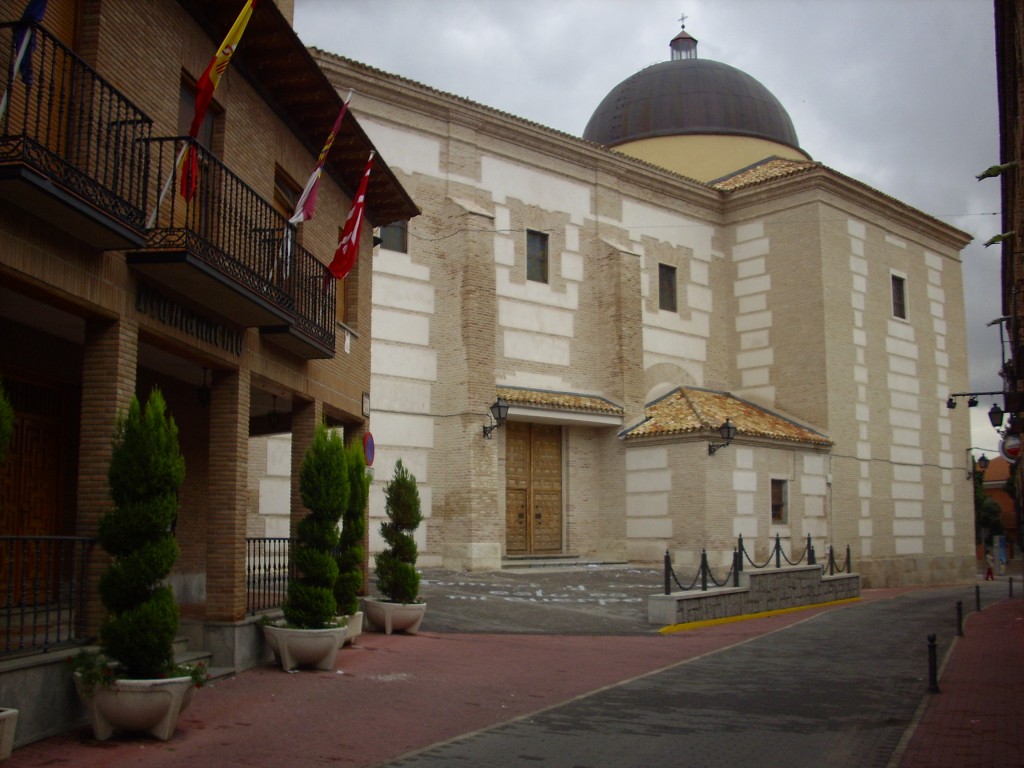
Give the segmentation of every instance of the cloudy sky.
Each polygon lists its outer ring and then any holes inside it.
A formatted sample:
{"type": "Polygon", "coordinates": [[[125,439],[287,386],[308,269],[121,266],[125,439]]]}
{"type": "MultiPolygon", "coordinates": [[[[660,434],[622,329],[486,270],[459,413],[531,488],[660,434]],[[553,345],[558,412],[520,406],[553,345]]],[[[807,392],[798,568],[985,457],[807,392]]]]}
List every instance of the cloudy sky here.
{"type": "MultiPolygon", "coordinates": [[[[295,0],[295,28],[304,42],[573,135],[580,135],[595,108],[611,88],[644,66],[668,59],[668,41],[679,31],[679,16],[686,12],[686,30],[699,40],[698,55],[740,68],[767,86],[788,110],[804,150],[814,158],[971,234],[976,240],[963,252],[971,391],[1000,391],[1000,333],[987,323],[1000,316],[998,245],[986,249],[981,244],[1000,231],[998,180],[977,181],[974,175],[999,161],[992,1],[984,0],[550,0],[295,0]]],[[[994,452],[999,439],[985,417],[993,398],[982,398],[980,406],[971,410],[972,445],[994,452]]]]}

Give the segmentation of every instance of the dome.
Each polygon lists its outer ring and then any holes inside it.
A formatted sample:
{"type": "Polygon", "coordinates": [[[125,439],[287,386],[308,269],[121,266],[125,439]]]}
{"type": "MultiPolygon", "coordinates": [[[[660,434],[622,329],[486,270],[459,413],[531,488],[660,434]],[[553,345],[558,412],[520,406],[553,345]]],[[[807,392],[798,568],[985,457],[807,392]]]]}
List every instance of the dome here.
{"type": "Polygon", "coordinates": [[[788,113],[772,93],[753,77],[731,66],[707,59],[682,58],[651,65],[628,78],[611,90],[594,112],[583,133],[583,138],[610,147],[638,140],[669,136],[702,135],[734,135],[766,140],[800,150],[796,133],[788,113]]]}

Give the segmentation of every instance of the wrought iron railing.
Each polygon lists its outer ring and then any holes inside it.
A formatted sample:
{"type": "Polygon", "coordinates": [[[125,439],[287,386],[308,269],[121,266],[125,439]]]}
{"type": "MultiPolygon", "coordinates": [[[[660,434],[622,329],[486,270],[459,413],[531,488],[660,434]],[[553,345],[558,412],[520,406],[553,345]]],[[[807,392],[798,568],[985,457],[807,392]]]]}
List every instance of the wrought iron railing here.
{"type": "Polygon", "coordinates": [[[81,537],[46,536],[32,537],[0,536],[0,655],[47,651],[54,647],[84,640],[85,577],[87,562],[94,540],[81,537]]]}
{"type": "MultiPolygon", "coordinates": [[[[702,549],[700,566],[688,586],[684,586],[676,574],[668,550],[664,556],[664,594],[671,594],[673,582],[682,592],[695,589],[699,582],[701,591],[707,591],[710,585],[716,587],[739,586],[739,577],[744,569],[744,563],[756,569],[766,568],[774,563],[774,568],[781,568],[783,561],[790,566],[795,566],[805,562],[809,565],[818,565],[812,538],[808,533],[804,550],[798,557],[791,551],[788,556],[784,551],[780,535],[777,533],[767,557],[761,564],[752,559],[746,549],[742,534],[738,538],[737,544],[733,551],[732,562],[727,573],[720,577],[716,577],[708,562],[706,550],[702,549]]],[[[850,549],[847,545],[845,561],[841,564],[836,560],[833,545],[828,545],[828,561],[820,566],[832,576],[837,572],[852,573],[852,558],[850,549]]]]}
{"type": "Polygon", "coordinates": [[[246,573],[247,613],[252,614],[281,607],[287,594],[288,584],[293,574],[290,559],[290,538],[254,538],[246,538],[246,573]]]}
{"type": "Polygon", "coordinates": [[[7,97],[0,123],[0,164],[23,163],[92,206],[142,234],[145,223],[148,139],[151,135],[152,120],[44,28],[33,25],[34,44],[26,48],[24,68],[16,68],[15,22],[0,23],[0,89],[7,97]]]}
{"type": "Polygon", "coordinates": [[[245,290],[278,309],[290,318],[294,326],[330,349],[334,349],[336,283],[326,266],[295,241],[295,229],[278,211],[208,151],[186,137],[163,137],[150,140],[151,152],[150,199],[154,202],[147,221],[150,227],[146,249],[184,249],[245,290]],[[188,199],[180,192],[184,151],[190,142],[197,154],[195,192],[188,199]]]}

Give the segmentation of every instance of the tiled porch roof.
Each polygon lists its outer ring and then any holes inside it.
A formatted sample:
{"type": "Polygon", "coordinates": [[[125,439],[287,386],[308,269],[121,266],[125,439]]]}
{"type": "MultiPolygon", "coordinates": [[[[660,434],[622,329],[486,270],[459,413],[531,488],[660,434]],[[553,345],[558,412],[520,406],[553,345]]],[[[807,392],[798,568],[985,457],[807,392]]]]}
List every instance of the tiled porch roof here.
{"type": "Polygon", "coordinates": [[[768,438],[829,447],[833,443],[822,434],[798,424],[782,416],[724,392],[692,387],[682,387],[647,405],[646,409],[647,419],[625,430],[620,435],[626,439],[644,437],[678,435],[693,433],[715,433],[728,417],[735,426],[738,436],[768,438]]]}
{"type": "Polygon", "coordinates": [[[621,417],[624,412],[623,408],[600,396],[554,391],[513,387],[498,387],[496,395],[512,405],[559,410],[606,414],[621,417]]]}
{"type": "Polygon", "coordinates": [[[709,186],[721,191],[727,192],[736,190],[772,180],[796,175],[820,166],[822,164],[811,161],[800,161],[776,157],[772,157],[727,176],[709,182],[709,186]]]}

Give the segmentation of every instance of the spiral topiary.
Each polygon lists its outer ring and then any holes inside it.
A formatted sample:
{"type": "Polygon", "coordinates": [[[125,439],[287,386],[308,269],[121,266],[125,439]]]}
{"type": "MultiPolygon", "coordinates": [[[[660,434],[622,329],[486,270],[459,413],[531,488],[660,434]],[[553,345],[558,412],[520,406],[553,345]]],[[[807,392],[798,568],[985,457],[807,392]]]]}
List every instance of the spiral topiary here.
{"type": "Polygon", "coordinates": [[[422,521],[419,496],[416,479],[399,459],[393,477],[385,486],[384,491],[388,520],[381,523],[380,530],[387,547],[375,555],[375,563],[378,590],[391,602],[402,603],[417,603],[420,577],[415,568],[418,552],[413,534],[422,521]]]}
{"type": "Polygon", "coordinates": [[[363,586],[363,567],[364,553],[363,540],[366,530],[365,510],[368,497],[370,480],[366,473],[365,453],[360,443],[355,442],[346,447],[346,461],[349,480],[350,496],[342,517],[342,526],[335,560],[340,572],[335,583],[334,592],[339,613],[343,615],[352,615],[359,610],[358,598],[363,586]]]}
{"type": "Polygon", "coordinates": [[[338,576],[338,566],[334,559],[333,552],[339,541],[338,524],[349,499],[349,478],[344,446],[339,434],[320,424],[316,429],[313,441],[305,455],[300,474],[300,490],[303,502],[309,513],[296,527],[296,540],[291,554],[298,576],[289,582],[287,597],[283,609],[285,620],[290,627],[310,629],[328,627],[338,612],[333,588],[338,576]]]}
{"type": "Polygon", "coordinates": [[[173,669],[173,643],[178,627],[178,609],[171,589],[164,582],[180,552],[171,530],[178,511],[177,493],[184,479],[185,463],[179,447],[177,427],[159,390],[154,388],[143,411],[137,398],[133,397],[126,415],[118,419],[108,476],[110,492],[115,507],[105,514],[99,523],[98,542],[114,559],[98,583],[100,596],[107,613],[99,633],[105,656],[118,663],[120,676],[141,679],[164,677],[173,669]]]}

